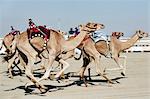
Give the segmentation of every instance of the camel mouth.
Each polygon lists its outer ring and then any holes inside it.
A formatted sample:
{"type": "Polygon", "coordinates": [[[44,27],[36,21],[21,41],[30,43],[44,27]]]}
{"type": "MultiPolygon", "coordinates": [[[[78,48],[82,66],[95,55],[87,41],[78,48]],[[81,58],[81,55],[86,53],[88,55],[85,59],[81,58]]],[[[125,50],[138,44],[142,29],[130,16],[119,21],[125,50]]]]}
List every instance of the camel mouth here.
{"type": "Polygon", "coordinates": [[[0,56],[6,56],[6,54],[4,53],[0,53],[0,56]]]}
{"type": "Polygon", "coordinates": [[[149,32],[148,34],[147,32],[145,37],[149,37],[149,32]]]}

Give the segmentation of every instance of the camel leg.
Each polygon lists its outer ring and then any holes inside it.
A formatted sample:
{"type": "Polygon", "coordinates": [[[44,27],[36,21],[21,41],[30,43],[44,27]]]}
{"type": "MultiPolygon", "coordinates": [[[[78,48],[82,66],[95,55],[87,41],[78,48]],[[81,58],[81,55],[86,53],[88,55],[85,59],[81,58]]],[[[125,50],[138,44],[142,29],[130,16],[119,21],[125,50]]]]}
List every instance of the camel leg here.
{"type": "Polygon", "coordinates": [[[44,70],[45,73],[46,70],[46,66],[44,65],[48,62],[45,60],[48,60],[42,57],[41,62],[40,68],[41,66],[40,70],[44,70]]]}
{"type": "Polygon", "coordinates": [[[46,68],[46,72],[44,74],[38,81],[40,82],[40,81],[48,79],[49,75],[50,77],[50,72],[52,69],[52,65],[55,59],[55,57],[53,57],[57,55],[54,55],[54,52],[51,52],[51,54],[49,54],[49,59],[48,60],[47,67],[44,68],[46,68]]]}
{"type": "MultiPolygon", "coordinates": [[[[20,62],[20,60],[17,60],[17,64],[14,60],[14,64],[13,62],[14,66],[13,68],[16,67],[19,71],[19,75],[21,76],[22,75],[22,71],[19,67],[18,65],[20,62]]],[[[18,58],[17,57],[17,59],[18,59],[18,58]]]]}
{"type": "Polygon", "coordinates": [[[100,67],[99,68],[100,62],[100,57],[101,57],[99,53],[95,47],[95,45],[91,44],[91,45],[89,48],[88,46],[84,47],[84,51],[88,54],[90,55],[88,56],[91,56],[94,60],[94,61],[96,68],[96,72],[101,76],[107,80],[108,80],[109,83],[114,83],[110,80],[112,79],[109,79],[106,75],[105,77],[104,73],[100,67]]]}
{"type": "Polygon", "coordinates": [[[120,73],[124,76],[125,76],[126,66],[126,62],[127,56],[120,56],[120,58],[123,58],[123,71],[120,73]]]}
{"type": "MultiPolygon", "coordinates": [[[[34,64],[34,62],[29,61],[28,65],[26,66],[25,73],[27,77],[27,79],[28,77],[30,81],[35,84],[38,89],[42,92],[45,92],[45,88],[46,89],[44,85],[40,84],[37,79],[36,79],[32,73],[32,70],[31,65],[32,67],[31,63],[34,64]]],[[[25,87],[27,87],[28,84],[27,83],[25,87]]]]}
{"type": "Polygon", "coordinates": [[[80,76],[81,80],[83,80],[84,83],[87,88],[87,82],[85,81],[84,74],[85,71],[87,66],[89,65],[90,61],[90,59],[85,57],[83,59],[83,66],[81,68],[79,74],[80,72],[80,76]]]}
{"type": "Polygon", "coordinates": [[[125,76],[126,64],[126,56],[122,56],[120,57],[115,57],[113,58],[117,65],[118,66],[120,67],[118,68],[114,68],[106,69],[106,71],[110,71],[123,70],[121,73],[124,77],[125,76]],[[123,58],[124,60],[124,66],[122,66],[119,62],[119,58],[123,58]]]}
{"type": "Polygon", "coordinates": [[[111,79],[109,79],[105,74],[104,76],[104,71],[103,73],[102,69],[99,68],[100,62],[100,56],[96,56],[93,58],[95,58],[94,62],[95,61],[96,68],[96,72],[101,76],[106,79],[109,83],[113,83],[111,79]]]}
{"type": "Polygon", "coordinates": [[[61,77],[59,76],[70,66],[67,62],[62,59],[60,59],[59,61],[62,65],[63,63],[63,67],[64,66],[62,70],[55,75],[55,78],[61,77]]]}
{"type": "Polygon", "coordinates": [[[10,77],[11,78],[13,78],[12,71],[12,65],[15,61],[15,60],[17,57],[17,52],[9,61],[8,66],[7,66],[10,77]]]}

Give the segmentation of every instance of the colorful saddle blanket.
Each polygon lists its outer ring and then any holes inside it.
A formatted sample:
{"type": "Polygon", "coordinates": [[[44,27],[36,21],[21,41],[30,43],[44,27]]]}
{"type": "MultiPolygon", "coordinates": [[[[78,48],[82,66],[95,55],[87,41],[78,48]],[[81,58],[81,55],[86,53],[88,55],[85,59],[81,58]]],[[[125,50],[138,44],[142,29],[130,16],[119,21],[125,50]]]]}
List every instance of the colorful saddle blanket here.
{"type": "Polygon", "coordinates": [[[11,32],[8,34],[12,34],[14,36],[21,33],[19,32],[21,31],[15,30],[11,32]]]}
{"type": "Polygon", "coordinates": [[[28,35],[28,39],[31,39],[35,37],[41,37],[46,41],[48,41],[50,37],[50,30],[42,26],[38,26],[37,28],[28,28],[27,31],[28,35]]]}

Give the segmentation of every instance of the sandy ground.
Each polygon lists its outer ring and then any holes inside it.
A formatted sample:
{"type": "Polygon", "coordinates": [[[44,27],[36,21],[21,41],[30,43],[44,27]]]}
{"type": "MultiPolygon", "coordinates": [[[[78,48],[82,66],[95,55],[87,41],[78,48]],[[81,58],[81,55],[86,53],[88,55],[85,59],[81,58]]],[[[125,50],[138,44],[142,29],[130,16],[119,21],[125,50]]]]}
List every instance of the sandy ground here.
{"type": "MultiPolygon", "coordinates": [[[[78,77],[72,77],[60,83],[56,82],[58,81],[47,80],[40,82],[42,83],[48,87],[49,89],[46,94],[33,93],[24,89],[24,85],[29,81],[23,73],[23,76],[16,75],[13,79],[8,78],[8,76],[6,72],[6,68],[7,64],[5,62],[4,64],[0,63],[1,64],[0,69],[0,99],[52,99],[150,99],[150,53],[128,53],[126,54],[121,54],[127,56],[127,66],[126,77],[121,76],[120,71],[118,71],[108,72],[108,77],[109,77],[115,81],[116,79],[118,83],[113,84],[111,85],[106,82],[102,77],[96,76],[94,65],[93,63],[90,64],[92,79],[91,81],[88,81],[88,87],[86,87],[80,82],[78,77]]],[[[69,59],[68,62],[70,63],[71,67],[65,71],[65,73],[78,71],[82,64],[82,61],[76,61],[72,59],[69,59]]],[[[102,57],[101,62],[102,68],[107,68],[112,67],[110,68],[116,67],[116,66],[113,60],[102,57]]],[[[38,92],[34,86],[30,86],[30,89],[35,89],[35,92],[38,92]]],[[[39,74],[38,70],[36,73],[39,74]]],[[[87,70],[86,73],[87,75],[87,70]]]]}

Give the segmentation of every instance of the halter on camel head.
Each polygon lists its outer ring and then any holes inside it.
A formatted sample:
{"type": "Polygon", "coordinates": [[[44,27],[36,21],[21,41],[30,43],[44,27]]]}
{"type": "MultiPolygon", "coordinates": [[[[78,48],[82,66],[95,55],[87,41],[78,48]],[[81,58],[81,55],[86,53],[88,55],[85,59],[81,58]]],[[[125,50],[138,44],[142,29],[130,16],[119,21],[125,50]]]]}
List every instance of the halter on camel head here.
{"type": "Polygon", "coordinates": [[[136,33],[137,34],[139,38],[148,37],[148,33],[144,32],[140,30],[137,30],[136,33]]]}
{"type": "Polygon", "coordinates": [[[83,28],[83,29],[81,29],[82,31],[86,31],[90,33],[100,29],[103,29],[106,27],[103,24],[99,24],[99,23],[91,23],[91,22],[88,22],[86,25],[80,25],[81,28],[83,28]],[[83,27],[84,27],[84,28],[83,27]]]}
{"type": "Polygon", "coordinates": [[[104,29],[105,28],[104,24],[95,23],[89,22],[86,24],[86,28],[87,27],[91,29],[97,29],[99,26],[99,29],[104,29]]]}
{"type": "Polygon", "coordinates": [[[124,33],[122,32],[112,32],[112,36],[115,37],[117,37],[117,39],[121,37],[122,36],[124,36],[124,33]]]}
{"type": "Polygon", "coordinates": [[[17,40],[16,42],[17,37],[20,33],[17,29],[17,34],[16,31],[12,32],[11,32],[4,37],[2,44],[3,46],[1,47],[5,48],[4,54],[9,56],[13,55],[16,51],[16,44],[17,40]]]}

